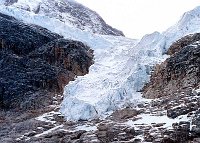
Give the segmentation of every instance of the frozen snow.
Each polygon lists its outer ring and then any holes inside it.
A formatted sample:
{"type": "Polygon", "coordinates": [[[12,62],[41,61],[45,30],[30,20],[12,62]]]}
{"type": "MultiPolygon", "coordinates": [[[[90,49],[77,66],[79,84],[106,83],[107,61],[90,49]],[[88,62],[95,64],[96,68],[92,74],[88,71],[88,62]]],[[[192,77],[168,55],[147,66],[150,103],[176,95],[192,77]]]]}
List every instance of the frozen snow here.
{"type": "MultiPolygon", "coordinates": [[[[0,5],[0,12],[12,16],[25,22],[39,25],[46,28],[67,38],[81,41],[90,46],[94,50],[95,58],[94,56],[95,63],[90,67],[89,74],[82,77],[77,77],[75,81],[70,82],[65,88],[64,95],[64,99],[61,105],[61,109],[60,110],[67,120],[87,120],[101,117],[107,115],[107,113],[122,107],[127,103],[137,103],[143,100],[142,99],[140,91],[145,83],[149,81],[150,72],[153,66],[165,60],[169,56],[163,55],[172,43],[173,42],[185,35],[196,32],[200,32],[200,6],[189,12],[185,13],[181,20],[176,24],[163,33],[156,32],[144,36],[140,41],[126,38],[125,37],[105,36],[90,33],[74,27],[65,21],[65,23],[59,20],[55,17],[49,17],[42,14],[38,14],[20,9],[15,6],[11,6],[7,7],[3,5],[0,5]]],[[[65,17],[70,16],[66,14],[65,17]]],[[[39,119],[43,121],[43,118],[39,119]]]]}
{"type": "Polygon", "coordinates": [[[97,127],[96,126],[84,125],[79,125],[81,126],[77,126],[75,129],[75,131],[77,131],[84,130],[88,132],[89,131],[96,131],[97,129],[97,127]]]}
{"type": "Polygon", "coordinates": [[[1,0],[0,3],[0,4],[4,4],[6,0],[1,0]]]}
{"type": "MultiPolygon", "coordinates": [[[[53,18],[70,27],[75,27],[85,31],[93,33],[93,32],[98,33],[106,33],[105,27],[102,26],[106,24],[105,23],[98,14],[86,7],[81,4],[80,4],[73,0],[17,0],[16,2],[6,7],[13,8],[17,8],[27,12],[31,15],[33,14],[46,16],[50,18],[53,18]]],[[[1,2],[3,0],[0,0],[0,4],[4,4],[4,0],[1,2]]],[[[111,32],[112,28],[108,28],[107,31],[109,30],[111,32]]],[[[114,29],[112,32],[115,33],[114,29]]]]}
{"type": "Polygon", "coordinates": [[[134,127],[138,128],[137,127],[137,125],[150,125],[150,126],[155,123],[155,124],[164,123],[164,125],[162,127],[170,129],[172,129],[172,124],[175,123],[179,123],[181,121],[189,121],[189,123],[191,119],[188,118],[187,115],[182,115],[174,119],[166,117],[168,116],[166,115],[161,116],[157,116],[150,114],[142,114],[137,116],[139,117],[137,118],[141,118],[135,121],[131,120],[130,120],[124,123],[124,124],[134,127]]]}
{"type": "Polygon", "coordinates": [[[169,47],[173,42],[174,38],[175,40],[179,39],[179,38],[189,34],[200,32],[200,27],[199,29],[200,23],[200,6],[199,6],[194,9],[190,11],[184,13],[184,14],[180,20],[175,25],[171,27],[162,34],[165,34],[167,39],[168,39],[166,43],[166,47],[169,47]]]}
{"type": "Polygon", "coordinates": [[[44,122],[48,122],[53,124],[57,122],[52,120],[55,119],[53,117],[54,115],[58,115],[58,116],[62,114],[60,112],[50,111],[52,112],[45,113],[40,116],[35,118],[37,120],[44,122]]]}
{"type": "Polygon", "coordinates": [[[65,125],[60,125],[56,126],[48,130],[34,136],[34,137],[38,137],[51,133],[51,132],[63,127],[65,125]]]}
{"type": "Polygon", "coordinates": [[[59,20],[55,18],[51,18],[42,14],[35,14],[32,12],[25,11],[12,6],[6,7],[8,6],[0,5],[0,12],[14,17],[20,20],[22,20],[26,23],[29,23],[38,25],[43,27],[46,28],[51,31],[59,34],[64,36],[65,38],[70,39],[77,40],[87,44],[89,46],[93,48],[93,49],[100,48],[106,48],[111,44],[100,35],[90,33],[68,25],[67,23],[64,23],[59,20]]]}

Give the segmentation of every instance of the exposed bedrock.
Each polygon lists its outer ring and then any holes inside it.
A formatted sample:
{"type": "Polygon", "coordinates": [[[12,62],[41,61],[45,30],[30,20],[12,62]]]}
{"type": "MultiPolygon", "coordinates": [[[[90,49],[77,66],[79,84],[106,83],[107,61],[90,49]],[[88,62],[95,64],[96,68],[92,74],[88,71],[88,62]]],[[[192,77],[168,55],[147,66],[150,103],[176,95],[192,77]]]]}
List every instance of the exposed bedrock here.
{"type": "Polygon", "coordinates": [[[82,43],[77,41],[62,39],[62,37],[47,30],[41,27],[34,25],[25,24],[17,20],[12,17],[0,14],[0,107],[3,108],[28,109],[31,108],[35,109],[40,108],[49,104],[52,95],[56,93],[62,93],[64,87],[69,81],[74,80],[74,77],[84,75],[88,73],[90,65],[93,63],[93,51],[89,47],[82,43]]]}

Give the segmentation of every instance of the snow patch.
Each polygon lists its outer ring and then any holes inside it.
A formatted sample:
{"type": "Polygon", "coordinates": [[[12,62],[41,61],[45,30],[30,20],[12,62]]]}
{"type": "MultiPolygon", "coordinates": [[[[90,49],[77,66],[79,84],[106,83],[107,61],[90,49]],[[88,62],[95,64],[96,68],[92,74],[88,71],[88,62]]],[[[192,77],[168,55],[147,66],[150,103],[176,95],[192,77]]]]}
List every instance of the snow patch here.
{"type": "Polygon", "coordinates": [[[35,135],[34,137],[38,137],[37,138],[44,135],[48,134],[58,129],[63,127],[65,125],[60,125],[58,126],[57,126],[46,131],[40,134],[35,135]]]}
{"type": "Polygon", "coordinates": [[[75,132],[76,131],[84,130],[88,132],[89,131],[96,131],[97,129],[97,127],[96,126],[84,125],[80,125],[82,126],[78,126],[75,128],[75,132]]]}
{"type": "Polygon", "coordinates": [[[61,113],[59,112],[52,111],[47,113],[46,113],[34,119],[44,122],[48,122],[54,124],[57,122],[52,119],[54,119],[53,116],[56,115],[61,115],[61,113]]]}
{"type": "Polygon", "coordinates": [[[162,116],[157,116],[150,114],[142,114],[137,116],[139,117],[137,118],[141,118],[135,121],[131,120],[130,120],[124,123],[127,125],[132,127],[136,127],[137,129],[137,125],[147,125],[158,124],[163,123],[164,125],[162,127],[170,129],[172,129],[172,124],[175,123],[179,123],[181,121],[190,121],[191,119],[186,116],[188,115],[182,115],[174,119],[167,117],[166,115],[162,116]]]}

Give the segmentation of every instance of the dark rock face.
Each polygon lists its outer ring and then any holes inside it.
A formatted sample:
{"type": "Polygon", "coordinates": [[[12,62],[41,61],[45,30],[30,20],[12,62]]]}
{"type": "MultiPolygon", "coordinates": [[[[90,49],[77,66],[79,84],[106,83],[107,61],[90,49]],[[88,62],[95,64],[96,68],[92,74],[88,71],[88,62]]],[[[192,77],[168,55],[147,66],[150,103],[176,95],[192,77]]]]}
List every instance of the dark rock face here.
{"type": "Polygon", "coordinates": [[[144,88],[144,97],[150,98],[154,98],[169,95],[173,95],[173,94],[178,92],[187,91],[193,88],[199,87],[200,76],[200,43],[199,45],[200,38],[200,34],[196,34],[192,36],[187,36],[177,42],[173,45],[172,45],[170,50],[169,48],[169,53],[175,55],[173,55],[160,65],[157,65],[154,72],[153,73],[150,81],[144,88]],[[188,45],[183,47],[180,45],[185,45],[188,44],[188,45]],[[172,47],[175,47],[174,50],[172,47]],[[189,39],[186,38],[189,37],[189,39]],[[178,52],[175,51],[180,51],[178,52]]]}
{"type": "Polygon", "coordinates": [[[83,75],[87,73],[89,67],[92,63],[92,52],[87,46],[80,42],[76,41],[61,39],[62,37],[36,25],[27,25],[11,17],[1,14],[0,15],[0,107],[3,108],[27,109],[28,108],[40,108],[48,103],[51,93],[58,93],[62,92],[65,85],[77,75],[83,75]]]}
{"type": "Polygon", "coordinates": [[[170,55],[176,54],[175,53],[180,51],[180,50],[186,46],[187,46],[197,41],[199,41],[200,37],[200,34],[198,33],[194,34],[188,35],[180,39],[172,44],[168,50],[167,54],[168,53],[170,55]]]}
{"type": "Polygon", "coordinates": [[[183,106],[177,107],[170,109],[167,110],[167,116],[171,118],[175,118],[181,115],[184,115],[190,113],[190,112],[198,110],[199,104],[200,103],[192,103],[192,100],[191,103],[189,103],[183,106]]]}
{"type": "Polygon", "coordinates": [[[153,142],[158,143],[188,143],[190,138],[189,134],[190,132],[190,122],[180,122],[178,123],[173,123],[173,128],[170,132],[170,130],[163,132],[163,135],[166,137],[161,138],[156,141],[153,142]]]}
{"type": "Polygon", "coordinates": [[[28,54],[32,51],[51,41],[62,37],[56,34],[52,33],[46,29],[43,28],[35,25],[27,25],[11,17],[0,13],[0,24],[1,22],[0,29],[0,45],[1,51],[12,51],[14,55],[15,54],[19,56],[23,56],[28,54]]]}

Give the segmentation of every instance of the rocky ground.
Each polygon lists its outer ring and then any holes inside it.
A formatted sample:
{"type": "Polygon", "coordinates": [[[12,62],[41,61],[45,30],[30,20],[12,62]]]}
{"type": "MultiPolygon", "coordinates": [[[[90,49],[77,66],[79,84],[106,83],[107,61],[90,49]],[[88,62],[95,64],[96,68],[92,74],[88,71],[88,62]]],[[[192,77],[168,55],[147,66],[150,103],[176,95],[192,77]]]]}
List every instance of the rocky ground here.
{"type": "Polygon", "coordinates": [[[159,98],[155,100],[146,100],[136,106],[134,105],[129,105],[129,107],[116,111],[109,116],[105,118],[88,121],[66,122],[63,117],[58,111],[62,96],[58,95],[54,96],[54,104],[49,106],[40,113],[37,111],[30,111],[23,114],[19,114],[1,111],[0,128],[0,141],[6,143],[79,143],[106,143],[110,142],[131,143],[141,143],[145,142],[160,143],[200,143],[200,115],[199,117],[200,109],[199,110],[200,102],[200,94],[197,89],[190,92],[178,94],[174,96],[159,98]]]}

